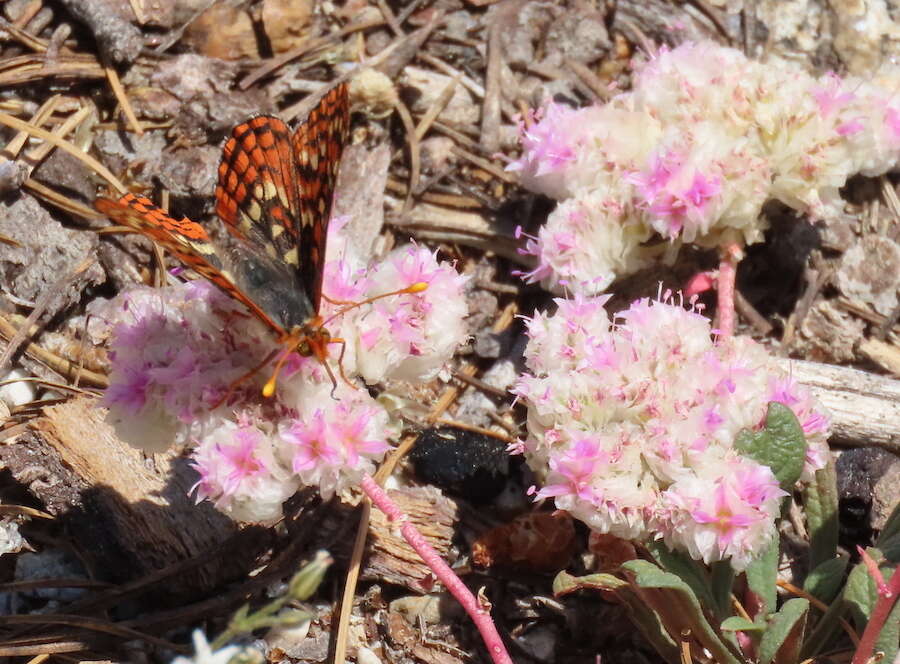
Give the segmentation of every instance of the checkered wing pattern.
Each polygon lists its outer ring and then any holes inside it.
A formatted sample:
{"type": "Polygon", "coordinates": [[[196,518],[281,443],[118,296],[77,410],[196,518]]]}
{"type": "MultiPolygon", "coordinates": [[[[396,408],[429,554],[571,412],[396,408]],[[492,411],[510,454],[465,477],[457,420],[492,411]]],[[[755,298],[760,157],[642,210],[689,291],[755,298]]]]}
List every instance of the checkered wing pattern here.
{"type": "Polygon", "coordinates": [[[297,267],[300,281],[308,286],[311,299],[317,310],[321,296],[324,263],[326,251],[327,229],[331,214],[334,192],[342,154],[349,137],[349,106],[347,86],[343,83],[330,90],[310,113],[306,120],[298,126],[293,136],[293,152],[299,183],[299,208],[298,243],[301,259],[297,267]]]}
{"type": "Polygon", "coordinates": [[[257,116],[235,127],[223,150],[216,191],[216,211],[233,235],[249,242],[265,254],[290,266],[296,274],[296,285],[303,290],[312,310],[317,312],[321,292],[325,245],[336,176],[349,128],[349,107],[346,84],[341,84],[328,92],[292,136],[284,122],[273,116],[257,116]]]}
{"type": "Polygon", "coordinates": [[[179,221],[146,198],[129,193],[116,200],[101,198],[94,202],[96,209],[117,224],[127,227],[156,241],[189,268],[208,280],[234,299],[240,302],[278,334],[284,333],[279,325],[235,284],[235,280],[223,264],[222,257],[216,250],[203,226],[184,217],[179,221]]]}

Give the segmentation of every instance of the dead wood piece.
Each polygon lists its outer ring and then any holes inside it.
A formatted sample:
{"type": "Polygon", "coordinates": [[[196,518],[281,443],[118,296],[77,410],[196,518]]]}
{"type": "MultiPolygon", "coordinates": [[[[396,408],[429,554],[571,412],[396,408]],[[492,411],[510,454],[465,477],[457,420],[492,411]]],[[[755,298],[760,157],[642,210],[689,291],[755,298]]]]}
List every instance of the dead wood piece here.
{"type": "Polygon", "coordinates": [[[483,214],[421,203],[414,206],[410,212],[407,220],[391,219],[392,225],[409,232],[418,238],[436,241],[454,242],[485,251],[491,251],[518,264],[529,266],[531,258],[518,253],[519,243],[514,237],[498,232],[483,214]]]}
{"type": "Polygon", "coordinates": [[[338,217],[345,216],[349,218],[346,229],[346,236],[354,250],[352,254],[367,262],[372,255],[384,223],[384,208],[383,201],[391,153],[390,147],[386,144],[371,149],[361,146],[348,146],[344,152],[337,184],[333,216],[338,217]]]}
{"type": "MultiPolygon", "coordinates": [[[[73,541],[100,578],[123,581],[146,575],[173,563],[200,555],[227,540],[237,529],[235,524],[206,504],[195,505],[189,494],[197,475],[176,452],[161,454],[148,460],[142,452],[120,441],[104,419],[105,415],[93,399],[80,398],[44,410],[44,415],[31,421],[29,431],[13,445],[0,446],[0,462],[43,503],[46,510],[64,523],[73,541]]],[[[175,582],[166,584],[166,592],[173,597],[207,590],[246,571],[246,551],[235,551],[228,557],[196,570],[175,582]]]]}
{"type": "Polygon", "coordinates": [[[105,71],[93,56],[73,55],[60,55],[50,63],[41,55],[33,55],[29,54],[7,58],[0,61],[0,86],[16,85],[46,79],[100,79],[105,77],[105,71]]]}
{"type": "Polygon", "coordinates": [[[116,10],[119,4],[106,0],[60,0],[61,4],[79,21],[87,26],[95,37],[102,54],[113,62],[120,64],[130,64],[136,60],[143,46],[143,40],[140,30],[125,19],[116,10]]]}
{"type": "Polygon", "coordinates": [[[852,447],[876,446],[900,455],[900,381],[849,368],[798,360],[778,360],[783,369],[791,374],[793,378],[807,386],[832,414],[832,429],[831,442],[852,447]]]}
{"type": "Polygon", "coordinates": [[[878,339],[869,339],[861,342],[858,349],[861,354],[895,376],[900,378],[900,348],[896,345],[882,341],[878,339]]]}
{"type": "Polygon", "coordinates": [[[507,12],[497,12],[489,28],[487,48],[488,60],[485,79],[485,95],[483,100],[481,122],[481,144],[488,150],[495,153],[500,147],[501,103],[501,84],[502,54],[501,31],[507,27],[505,19],[507,12]]]}
{"type": "MultiPolygon", "coordinates": [[[[418,592],[431,592],[431,572],[415,552],[400,535],[396,527],[390,524],[384,514],[377,510],[372,510],[370,520],[371,535],[369,556],[362,573],[364,579],[386,582],[405,587],[418,592]]],[[[434,487],[419,487],[388,492],[390,496],[438,554],[445,557],[449,549],[457,519],[457,507],[455,502],[434,487]]]]}

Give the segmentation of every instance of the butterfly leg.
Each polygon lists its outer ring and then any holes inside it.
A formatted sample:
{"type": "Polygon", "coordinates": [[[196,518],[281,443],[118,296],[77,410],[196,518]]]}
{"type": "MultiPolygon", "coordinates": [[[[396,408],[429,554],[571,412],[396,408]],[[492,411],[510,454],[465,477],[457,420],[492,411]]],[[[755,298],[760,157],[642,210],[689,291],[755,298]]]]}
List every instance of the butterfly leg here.
{"type": "MultiPolygon", "coordinates": [[[[338,366],[340,376],[345,383],[354,390],[360,389],[348,379],[344,371],[343,360],[346,349],[346,341],[342,338],[330,338],[329,343],[341,344],[341,348],[338,359],[338,366]]],[[[333,383],[333,387],[331,395],[334,399],[334,394],[337,384],[332,372],[326,363],[326,367],[333,383]]]]}

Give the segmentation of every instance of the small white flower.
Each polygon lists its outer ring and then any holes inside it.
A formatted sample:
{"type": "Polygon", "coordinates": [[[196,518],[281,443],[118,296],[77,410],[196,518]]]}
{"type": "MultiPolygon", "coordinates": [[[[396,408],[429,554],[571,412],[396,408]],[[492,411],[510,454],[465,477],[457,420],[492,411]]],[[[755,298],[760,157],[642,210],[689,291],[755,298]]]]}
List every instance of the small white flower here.
{"type": "Polygon", "coordinates": [[[198,629],[193,631],[192,638],[195,652],[194,657],[190,658],[180,656],[173,659],[170,664],[226,664],[243,649],[239,646],[233,645],[226,646],[214,652],[211,649],[205,635],[202,630],[198,629]]]}

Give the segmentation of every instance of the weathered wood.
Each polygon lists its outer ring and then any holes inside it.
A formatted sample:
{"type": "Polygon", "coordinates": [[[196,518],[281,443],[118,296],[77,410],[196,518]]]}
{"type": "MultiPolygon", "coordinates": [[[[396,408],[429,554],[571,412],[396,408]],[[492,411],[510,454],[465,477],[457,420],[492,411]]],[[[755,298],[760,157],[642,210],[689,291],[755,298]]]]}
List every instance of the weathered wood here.
{"type": "Polygon", "coordinates": [[[832,443],[851,446],[877,446],[900,455],[900,381],[894,379],[849,368],[799,360],[786,359],[780,360],[784,369],[797,380],[808,386],[815,396],[832,412],[832,443]]]}
{"type": "MultiPolygon", "coordinates": [[[[44,409],[44,414],[30,422],[28,431],[12,443],[0,447],[0,462],[43,503],[45,511],[57,517],[98,578],[121,582],[133,580],[182,561],[211,554],[238,530],[238,526],[207,503],[196,504],[188,494],[197,477],[185,458],[174,452],[149,457],[118,439],[95,400],[82,398],[44,409]]],[[[188,594],[214,587],[244,573],[257,551],[232,551],[226,556],[216,557],[176,581],[168,579],[167,588],[188,594]]]]}

